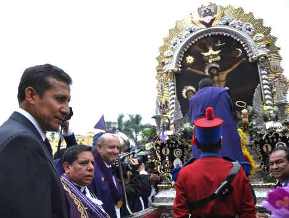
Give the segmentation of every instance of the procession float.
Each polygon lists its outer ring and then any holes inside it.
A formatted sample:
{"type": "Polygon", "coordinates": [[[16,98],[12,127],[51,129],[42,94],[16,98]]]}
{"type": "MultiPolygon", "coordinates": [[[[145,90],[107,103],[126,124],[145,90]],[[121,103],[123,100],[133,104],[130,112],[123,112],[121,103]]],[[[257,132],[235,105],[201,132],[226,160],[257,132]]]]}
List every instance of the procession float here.
{"type": "Polygon", "coordinates": [[[174,170],[182,165],[189,157],[191,145],[189,132],[191,125],[186,117],[189,109],[188,90],[194,93],[201,79],[207,77],[212,78],[216,86],[229,88],[232,99],[239,121],[239,130],[243,152],[253,169],[250,178],[257,196],[257,209],[262,210],[260,203],[266,195],[267,190],[272,186],[273,179],[268,176],[268,153],[277,146],[289,146],[287,87],[288,82],[280,65],[281,58],[279,54],[279,49],[275,44],[276,38],[270,34],[271,28],[263,25],[263,20],[255,17],[251,12],[247,13],[243,9],[230,6],[220,6],[213,3],[201,6],[181,20],[176,22],[175,28],[170,29],[159,51],[156,79],[157,79],[157,113],[154,117],[157,122],[158,131],[160,136],[154,141],[151,157],[157,168],[158,173],[164,178],[159,186],[159,192],[156,196],[151,208],[134,215],[134,217],[172,217],[171,210],[175,193],[172,180],[174,170]]]}

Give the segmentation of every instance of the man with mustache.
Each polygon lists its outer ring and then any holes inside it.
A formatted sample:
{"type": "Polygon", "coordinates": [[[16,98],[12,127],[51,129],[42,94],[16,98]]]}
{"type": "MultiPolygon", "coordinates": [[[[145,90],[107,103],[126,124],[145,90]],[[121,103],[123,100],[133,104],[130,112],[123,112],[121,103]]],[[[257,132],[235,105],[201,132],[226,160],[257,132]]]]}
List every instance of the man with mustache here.
{"type": "Polygon", "coordinates": [[[275,148],[271,153],[269,157],[269,170],[271,174],[278,182],[276,186],[287,186],[289,182],[289,153],[288,149],[285,144],[284,146],[280,146],[275,148]]]}
{"type": "Polygon", "coordinates": [[[64,154],[62,160],[64,171],[64,173],[61,177],[61,181],[65,190],[67,198],[69,202],[69,210],[70,218],[105,218],[109,217],[102,207],[102,202],[96,198],[94,194],[86,187],[92,182],[94,174],[94,157],[91,151],[91,147],[84,145],[76,145],[68,148],[64,154]]]}

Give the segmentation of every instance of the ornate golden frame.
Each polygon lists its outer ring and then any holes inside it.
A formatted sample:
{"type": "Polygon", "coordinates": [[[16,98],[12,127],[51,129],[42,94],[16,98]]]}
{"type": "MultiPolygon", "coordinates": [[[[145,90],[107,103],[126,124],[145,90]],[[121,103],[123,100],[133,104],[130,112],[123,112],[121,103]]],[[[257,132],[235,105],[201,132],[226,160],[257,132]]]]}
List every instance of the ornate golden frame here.
{"type": "Polygon", "coordinates": [[[231,37],[240,43],[246,53],[249,62],[257,63],[258,67],[260,82],[260,100],[257,100],[254,105],[259,112],[267,115],[269,119],[273,119],[276,112],[276,106],[287,104],[286,98],[288,82],[283,74],[283,70],[280,65],[281,58],[279,54],[279,49],[275,44],[276,38],[270,34],[271,28],[264,26],[262,19],[256,19],[252,13],[245,13],[243,9],[230,6],[223,7],[212,3],[207,5],[203,5],[195,11],[183,19],[177,22],[174,28],[169,30],[169,35],[164,40],[164,44],[160,47],[159,51],[157,71],[157,109],[160,116],[170,120],[170,130],[175,130],[175,122],[177,115],[180,111],[177,105],[175,73],[180,73],[182,60],[187,49],[199,40],[208,36],[217,36],[221,35],[231,37]]]}

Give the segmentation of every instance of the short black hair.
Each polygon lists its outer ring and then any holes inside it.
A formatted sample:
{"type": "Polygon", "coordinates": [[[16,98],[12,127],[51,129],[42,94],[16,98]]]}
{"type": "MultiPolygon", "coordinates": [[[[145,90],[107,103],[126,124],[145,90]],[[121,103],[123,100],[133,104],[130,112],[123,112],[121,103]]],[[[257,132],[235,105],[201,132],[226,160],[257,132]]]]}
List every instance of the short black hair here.
{"type": "Polygon", "coordinates": [[[198,84],[198,88],[200,89],[206,87],[213,86],[214,84],[213,80],[211,78],[207,77],[202,79],[201,79],[198,84]]]}
{"type": "Polygon", "coordinates": [[[67,149],[68,148],[62,148],[58,150],[54,153],[53,157],[54,161],[56,159],[61,159],[62,158],[64,154],[67,149]]]}
{"type": "Polygon", "coordinates": [[[198,149],[199,149],[203,152],[217,152],[221,149],[222,145],[222,141],[221,139],[217,142],[215,144],[205,145],[201,145],[196,138],[196,144],[198,149]]]}
{"type": "Polygon", "coordinates": [[[73,146],[68,148],[65,152],[62,158],[62,163],[67,162],[69,163],[67,164],[72,164],[73,162],[77,160],[79,154],[83,152],[90,151],[90,152],[92,151],[92,147],[85,145],[75,145],[73,146]]]}
{"type": "Polygon", "coordinates": [[[67,85],[71,85],[72,84],[72,80],[70,76],[61,69],[53,65],[49,64],[46,64],[42,65],[38,65],[27,68],[23,73],[18,87],[18,96],[17,94],[18,102],[21,103],[25,98],[25,88],[30,87],[34,88],[38,95],[42,96],[44,92],[50,88],[51,86],[48,80],[49,78],[53,78],[59,81],[66,83],[67,85]]]}
{"type": "Polygon", "coordinates": [[[288,147],[284,146],[278,146],[280,147],[275,147],[271,152],[269,156],[274,152],[279,151],[284,151],[286,155],[286,158],[289,162],[289,151],[288,147]]]}

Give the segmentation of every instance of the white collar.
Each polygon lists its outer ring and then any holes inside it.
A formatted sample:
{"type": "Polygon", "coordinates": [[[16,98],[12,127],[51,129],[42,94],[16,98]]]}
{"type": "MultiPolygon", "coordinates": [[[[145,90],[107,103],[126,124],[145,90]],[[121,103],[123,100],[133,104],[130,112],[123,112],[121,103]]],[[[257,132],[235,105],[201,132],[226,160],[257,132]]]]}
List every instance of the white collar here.
{"type": "Polygon", "coordinates": [[[80,190],[83,194],[84,190],[87,191],[87,187],[85,186],[80,186],[80,190]]]}
{"type": "Polygon", "coordinates": [[[30,113],[25,110],[21,108],[18,108],[16,111],[21,114],[29,120],[34,126],[37,130],[41,136],[44,142],[45,138],[46,140],[46,136],[45,134],[42,130],[39,124],[36,120],[30,113]]]}
{"type": "Polygon", "coordinates": [[[109,164],[105,161],[103,161],[105,165],[107,168],[111,168],[111,164],[109,164]]]}

